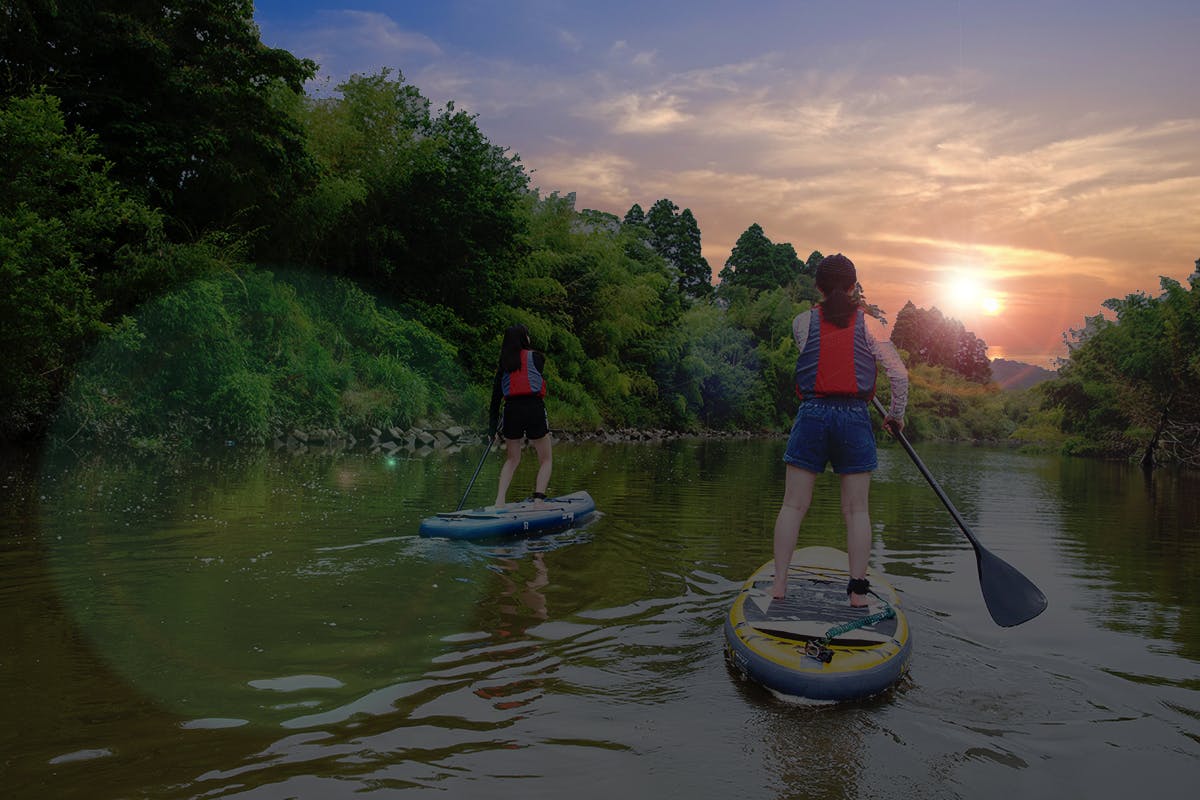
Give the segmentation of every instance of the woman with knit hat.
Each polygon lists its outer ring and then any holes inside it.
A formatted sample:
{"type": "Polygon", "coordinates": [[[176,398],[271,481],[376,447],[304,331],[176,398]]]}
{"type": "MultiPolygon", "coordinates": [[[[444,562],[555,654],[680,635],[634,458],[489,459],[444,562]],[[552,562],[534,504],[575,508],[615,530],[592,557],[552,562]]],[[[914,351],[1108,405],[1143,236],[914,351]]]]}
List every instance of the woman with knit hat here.
{"type": "Polygon", "coordinates": [[[874,394],[877,368],[882,363],[891,383],[891,403],[883,425],[893,434],[902,430],[909,376],[900,356],[890,341],[877,341],[866,328],[865,309],[853,261],[840,253],[823,258],[816,268],[815,282],[824,299],[814,308],[795,317],[792,331],[800,352],[795,369],[795,387],[800,403],[784,455],[786,477],[784,498],[774,527],[775,578],[771,596],[782,599],[786,592],[788,570],[802,521],[810,505],[816,479],[829,464],[839,476],[842,514],[846,523],[850,579],[846,590],[852,607],[867,606],[869,585],[865,578],[871,543],[871,532],[868,502],[870,478],[878,463],[868,406],[874,394]]]}

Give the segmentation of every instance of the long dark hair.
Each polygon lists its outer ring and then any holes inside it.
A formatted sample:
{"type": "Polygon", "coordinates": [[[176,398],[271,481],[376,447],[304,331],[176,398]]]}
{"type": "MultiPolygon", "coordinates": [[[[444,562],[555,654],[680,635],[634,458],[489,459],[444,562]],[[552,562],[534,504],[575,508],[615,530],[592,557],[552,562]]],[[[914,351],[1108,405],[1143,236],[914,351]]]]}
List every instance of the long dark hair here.
{"type": "Polygon", "coordinates": [[[531,348],[529,333],[524,325],[517,324],[506,328],[502,342],[499,363],[500,369],[505,372],[512,372],[520,369],[521,365],[520,355],[522,350],[531,348]]]}
{"type": "Polygon", "coordinates": [[[847,327],[861,304],[860,288],[858,287],[855,266],[850,259],[839,253],[824,258],[816,267],[815,284],[825,297],[820,304],[823,318],[840,328],[847,327]]]}

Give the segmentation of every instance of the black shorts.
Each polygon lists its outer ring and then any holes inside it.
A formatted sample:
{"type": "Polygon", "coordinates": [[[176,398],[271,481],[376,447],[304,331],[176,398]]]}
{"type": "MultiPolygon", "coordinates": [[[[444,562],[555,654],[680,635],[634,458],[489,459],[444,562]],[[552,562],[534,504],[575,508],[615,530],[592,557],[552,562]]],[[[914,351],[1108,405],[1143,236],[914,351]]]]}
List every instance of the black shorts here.
{"type": "Polygon", "coordinates": [[[531,440],[539,439],[549,434],[548,421],[544,403],[541,397],[513,397],[505,401],[502,426],[502,432],[505,439],[516,439],[527,438],[531,440]]]}

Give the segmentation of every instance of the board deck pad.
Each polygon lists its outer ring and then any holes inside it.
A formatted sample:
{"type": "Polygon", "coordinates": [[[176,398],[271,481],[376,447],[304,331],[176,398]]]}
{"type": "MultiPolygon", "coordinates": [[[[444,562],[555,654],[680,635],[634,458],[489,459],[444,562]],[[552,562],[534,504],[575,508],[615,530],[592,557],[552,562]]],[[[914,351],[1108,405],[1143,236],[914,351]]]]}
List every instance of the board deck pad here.
{"type": "MultiPolygon", "coordinates": [[[[777,600],[770,596],[773,581],[762,581],[754,583],[755,591],[747,599],[744,610],[746,621],[765,633],[804,640],[823,637],[830,628],[858,620],[882,610],[884,606],[873,594],[867,607],[856,608],[850,605],[845,589],[845,580],[829,576],[827,580],[817,574],[793,570],[789,578],[787,597],[777,600]]],[[[871,642],[886,641],[896,634],[897,620],[893,617],[843,634],[834,640],[848,645],[854,641],[871,642]]]]}

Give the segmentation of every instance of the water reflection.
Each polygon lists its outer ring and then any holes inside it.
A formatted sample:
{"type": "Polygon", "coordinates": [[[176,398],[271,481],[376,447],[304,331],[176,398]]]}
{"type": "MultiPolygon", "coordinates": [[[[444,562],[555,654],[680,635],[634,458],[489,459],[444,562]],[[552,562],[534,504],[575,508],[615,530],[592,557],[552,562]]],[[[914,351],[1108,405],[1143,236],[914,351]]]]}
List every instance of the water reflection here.
{"type": "Polygon", "coordinates": [[[1178,653],[1193,661],[1200,661],[1200,573],[1196,572],[1200,555],[1200,474],[1184,471],[1164,471],[1148,474],[1127,464],[1087,461],[1064,461],[1056,464],[1057,484],[1062,488],[1058,498],[1063,518],[1063,547],[1076,564],[1072,575],[1103,593],[1104,601],[1097,604],[1097,613],[1110,629],[1175,642],[1178,653]]]}
{"type": "MultiPolygon", "coordinates": [[[[594,524],[543,539],[468,543],[419,538],[418,520],[460,498],[479,453],[390,461],[364,453],[289,454],[224,452],[190,462],[92,456],[6,470],[0,559],[0,634],[19,645],[0,673],[11,797],[89,797],[100,780],[117,796],[348,797],[376,789],[438,788],[460,797],[493,797],[498,790],[547,795],[722,796],[762,791],[777,797],[1002,797],[1036,786],[1071,796],[1131,790],[1147,768],[1169,781],[1195,773],[1200,737],[1196,476],[1164,472],[1149,482],[1124,467],[983,449],[922,446],[922,456],[985,544],[1044,588],[1052,603],[1043,617],[1011,631],[991,625],[979,594],[972,549],[902,452],[884,449],[872,489],[873,563],[898,589],[915,631],[910,677],[886,695],[853,705],[798,708],[732,676],[722,657],[721,619],[745,577],[770,556],[771,527],[782,491],[781,441],[679,441],[652,445],[562,445],[556,452],[555,491],[591,491],[601,512],[594,524]]],[[[843,546],[844,534],[833,484],[817,493],[799,544],[843,546]]]]}

